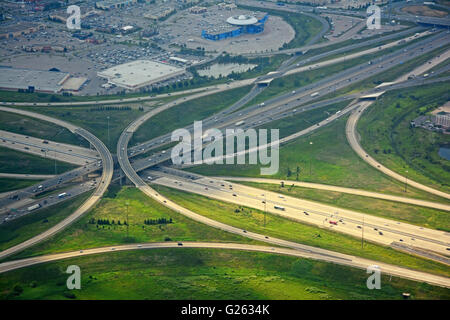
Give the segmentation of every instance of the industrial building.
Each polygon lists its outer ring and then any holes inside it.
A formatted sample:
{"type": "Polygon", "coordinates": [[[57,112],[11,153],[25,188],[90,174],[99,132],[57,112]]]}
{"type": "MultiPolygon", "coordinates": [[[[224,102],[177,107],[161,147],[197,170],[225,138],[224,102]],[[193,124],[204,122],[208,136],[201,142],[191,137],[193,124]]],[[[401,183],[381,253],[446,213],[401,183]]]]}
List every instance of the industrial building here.
{"type": "Polygon", "coordinates": [[[0,67],[0,90],[7,90],[50,93],[57,93],[64,90],[77,91],[84,84],[87,79],[85,78],[71,78],[69,73],[64,72],[35,70],[6,67],[0,67]]]}
{"type": "Polygon", "coordinates": [[[137,60],[135,61],[115,66],[111,68],[102,71],[98,73],[98,76],[107,79],[109,83],[113,84],[120,87],[131,90],[135,90],[145,86],[151,85],[155,83],[167,80],[185,73],[185,69],[168,64],[149,60],[137,60]]]}
{"type": "Polygon", "coordinates": [[[264,26],[269,16],[266,14],[260,19],[253,16],[245,15],[234,16],[230,17],[226,20],[230,27],[230,31],[227,31],[219,33],[213,33],[203,30],[201,36],[206,39],[209,40],[217,41],[239,36],[243,34],[255,34],[260,33],[264,31],[264,26]]]}

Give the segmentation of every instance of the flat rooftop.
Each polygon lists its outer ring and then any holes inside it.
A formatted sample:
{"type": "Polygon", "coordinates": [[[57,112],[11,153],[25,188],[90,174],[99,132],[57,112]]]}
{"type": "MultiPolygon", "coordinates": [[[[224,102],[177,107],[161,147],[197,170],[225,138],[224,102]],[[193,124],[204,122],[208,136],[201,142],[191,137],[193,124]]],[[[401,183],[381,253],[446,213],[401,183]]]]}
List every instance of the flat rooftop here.
{"type": "Polygon", "coordinates": [[[70,75],[69,73],[61,72],[46,71],[23,69],[4,67],[0,67],[0,88],[9,90],[26,89],[30,86],[34,86],[35,91],[52,92],[59,92],[62,88],[63,83],[70,75]]]}
{"type": "Polygon", "coordinates": [[[107,78],[109,82],[121,87],[132,89],[139,88],[156,82],[165,80],[184,73],[185,69],[177,67],[172,65],[149,60],[137,60],[135,61],[115,66],[97,73],[99,77],[107,78]]]}

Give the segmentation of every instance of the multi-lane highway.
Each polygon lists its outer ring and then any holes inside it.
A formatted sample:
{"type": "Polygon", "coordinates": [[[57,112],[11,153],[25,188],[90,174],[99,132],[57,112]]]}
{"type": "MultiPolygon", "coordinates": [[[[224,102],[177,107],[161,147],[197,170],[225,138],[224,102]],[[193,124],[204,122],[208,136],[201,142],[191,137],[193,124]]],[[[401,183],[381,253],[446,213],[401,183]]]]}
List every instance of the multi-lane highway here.
{"type": "Polygon", "coordinates": [[[78,165],[84,165],[91,162],[100,160],[100,156],[96,151],[73,145],[51,141],[23,135],[2,130],[0,130],[0,147],[4,147],[23,152],[45,157],[50,159],[54,159],[78,165]]]}
{"type": "Polygon", "coordinates": [[[113,172],[113,160],[111,154],[102,141],[97,138],[96,136],[84,129],[73,125],[67,122],[47,116],[38,113],[5,107],[0,107],[1,112],[2,111],[20,114],[56,124],[66,128],[72,132],[81,136],[90,142],[100,155],[103,167],[102,175],[94,193],[76,210],[66,218],[61,221],[57,224],[44,232],[10,248],[0,252],[0,259],[12,254],[18,252],[43,240],[53,235],[66,227],[90,209],[99,201],[106,190],[112,178],[113,172]]]}
{"type": "MultiPolygon", "coordinates": [[[[261,86],[255,85],[246,96],[232,106],[204,120],[204,128],[212,127],[223,128],[252,128],[288,116],[332,103],[351,100],[350,105],[327,119],[281,139],[281,144],[311,132],[366,104],[356,99],[368,94],[423,83],[425,79],[415,79],[387,85],[382,90],[378,89],[328,99],[324,102],[314,102],[335,91],[388,70],[395,66],[450,43],[450,34],[424,32],[416,35],[348,56],[312,63],[330,56],[397,37],[400,33],[351,45],[293,64],[297,57],[291,58],[281,66],[277,72],[253,79],[242,80],[210,87],[178,92],[177,95],[191,93],[190,97],[182,97],[153,109],[131,123],[123,132],[117,144],[117,158],[121,168],[129,180],[145,194],[165,206],[194,220],[222,230],[275,245],[286,247],[291,249],[252,246],[237,244],[186,243],[143,244],[91,249],[56,255],[37,257],[0,264],[0,272],[49,261],[97,253],[146,248],[193,247],[250,250],[300,256],[361,268],[375,264],[380,266],[385,273],[442,286],[449,287],[449,279],[334,252],[270,237],[234,227],[205,217],[180,206],[152,189],[136,172],[170,159],[167,150],[158,151],[148,157],[131,163],[128,158],[171,143],[167,134],[133,147],[128,154],[128,144],[132,136],[141,125],[157,114],[175,106],[180,103],[219,92],[253,84],[265,79],[272,79],[290,74],[304,72],[342,62],[346,59],[372,54],[410,42],[403,50],[398,50],[332,75],[311,84],[244,109],[241,108],[265,89],[261,86]]],[[[405,247],[412,252],[417,249],[427,252],[432,258],[448,264],[449,233],[415,226],[361,213],[285,196],[270,192],[248,187],[210,178],[187,179],[182,177],[155,173],[156,178],[153,182],[190,192],[194,192],[221,200],[257,208],[292,219],[360,237],[364,233],[364,239],[386,245],[405,247]]],[[[22,110],[0,107],[0,111],[14,112],[58,124],[85,138],[94,146],[101,158],[101,164],[93,163],[95,170],[103,168],[102,175],[92,196],[79,208],[67,218],[43,233],[0,253],[0,259],[34,244],[53,235],[64,228],[83,214],[100,199],[112,179],[113,171],[112,156],[102,142],[86,130],[57,119],[22,110]]],[[[156,97],[108,100],[107,103],[120,103],[149,100],[156,97]]],[[[58,183],[60,176],[44,182],[52,186],[58,183]]],[[[426,201],[416,200],[420,205],[431,206],[426,201]]],[[[406,202],[404,198],[397,197],[394,201],[406,202]]],[[[0,200],[9,203],[14,200],[10,198],[0,200]]],[[[370,193],[375,199],[384,197],[370,193]]],[[[92,102],[79,102],[74,104],[92,104],[92,102]]],[[[447,210],[449,206],[437,204],[447,210]]],[[[3,104],[20,105],[12,102],[3,104]]],[[[448,81],[443,78],[435,81],[448,81]]],[[[87,169],[88,165],[77,170],[87,169]]],[[[23,192],[22,197],[30,196],[23,192]]],[[[73,103],[61,103],[68,106],[73,103]]],[[[101,104],[105,101],[94,101],[101,104]]],[[[68,176],[67,181],[74,179],[68,176]]],[[[57,105],[51,103],[41,105],[57,105]]]]}
{"type": "Polygon", "coordinates": [[[326,227],[338,232],[344,233],[360,238],[364,232],[364,238],[370,241],[384,245],[390,245],[394,242],[401,242],[406,245],[432,251],[443,255],[450,254],[450,233],[420,227],[354,211],[314,202],[242,185],[236,183],[230,184],[225,181],[206,177],[198,177],[194,179],[188,179],[182,176],[165,173],[158,177],[158,172],[150,172],[150,176],[156,177],[150,182],[160,185],[202,195],[211,198],[257,209],[289,219],[322,227],[326,227]]]}

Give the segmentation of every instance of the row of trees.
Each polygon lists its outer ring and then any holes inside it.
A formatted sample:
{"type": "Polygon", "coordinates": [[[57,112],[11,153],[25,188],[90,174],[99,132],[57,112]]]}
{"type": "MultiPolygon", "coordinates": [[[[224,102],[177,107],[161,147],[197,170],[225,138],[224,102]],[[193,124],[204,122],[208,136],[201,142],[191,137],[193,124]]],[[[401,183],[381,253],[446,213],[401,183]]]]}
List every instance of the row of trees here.
{"type": "MultiPolygon", "coordinates": [[[[114,225],[116,224],[115,220],[103,219],[98,219],[92,218],[89,220],[89,224],[106,225],[114,225]]],[[[122,224],[120,220],[118,220],[117,223],[117,225],[127,225],[127,223],[125,220],[122,224]]]]}
{"type": "Polygon", "coordinates": [[[173,223],[172,218],[166,219],[168,218],[159,218],[157,219],[146,219],[144,222],[144,224],[149,225],[154,225],[169,224],[173,223]]]}

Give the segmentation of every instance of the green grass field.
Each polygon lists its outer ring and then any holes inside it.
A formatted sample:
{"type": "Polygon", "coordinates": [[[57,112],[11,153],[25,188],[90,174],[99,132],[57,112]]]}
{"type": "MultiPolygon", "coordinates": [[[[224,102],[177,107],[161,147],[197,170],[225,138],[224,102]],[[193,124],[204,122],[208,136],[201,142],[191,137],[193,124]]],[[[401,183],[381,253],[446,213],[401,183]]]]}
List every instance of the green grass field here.
{"type": "Polygon", "coordinates": [[[136,107],[123,108],[127,105],[113,105],[111,106],[103,106],[100,108],[96,106],[82,107],[40,107],[24,108],[24,109],[57,118],[82,127],[91,132],[104,142],[111,152],[115,153],[117,141],[124,128],[136,118],[145,113],[136,107]],[[108,116],[109,118],[109,139],[108,136],[108,116]]]}
{"type": "Polygon", "coordinates": [[[188,101],[173,107],[156,115],[143,124],[134,134],[130,142],[130,145],[146,141],[182,127],[193,124],[194,121],[203,119],[231,105],[250,91],[251,85],[239,88],[233,89],[188,101]]]}
{"type": "Polygon", "coordinates": [[[177,248],[178,249],[160,249],[135,252],[119,252],[76,258],[20,269],[0,275],[0,299],[160,299],[164,300],[179,299],[219,299],[223,300],[246,299],[312,299],[316,300],[333,299],[402,299],[402,292],[411,292],[411,299],[449,299],[450,295],[449,290],[442,288],[388,276],[381,276],[381,290],[368,290],[366,286],[367,275],[365,271],[318,261],[271,254],[225,250],[177,248]],[[81,267],[81,289],[69,291],[66,287],[66,281],[68,276],[65,272],[68,266],[74,264],[81,267]]]}
{"type": "Polygon", "coordinates": [[[393,264],[438,274],[449,276],[450,272],[448,266],[432,261],[423,259],[400,252],[388,247],[366,242],[362,250],[361,245],[361,239],[322,228],[293,221],[268,213],[266,215],[266,224],[264,228],[264,212],[254,209],[212,199],[202,196],[160,186],[154,188],[173,201],[182,206],[211,219],[253,232],[317,247],[393,264]]]}
{"type": "Polygon", "coordinates": [[[265,8],[254,7],[242,5],[239,5],[239,7],[246,10],[257,11],[263,11],[270,15],[274,15],[282,17],[284,21],[291,25],[295,32],[295,38],[282,48],[284,49],[300,47],[305,45],[321,31],[322,27],[321,22],[315,19],[300,13],[293,13],[284,11],[265,8]]]}
{"type": "Polygon", "coordinates": [[[24,188],[39,183],[40,180],[21,179],[9,178],[0,178],[0,193],[24,188]]]}
{"type": "Polygon", "coordinates": [[[440,146],[450,146],[450,135],[433,132],[419,128],[411,128],[410,122],[419,116],[427,114],[445,103],[450,99],[449,86],[448,82],[422,87],[401,90],[389,93],[384,96],[366,111],[361,117],[357,129],[361,136],[361,144],[368,153],[387,167],[413,180],[426,184],[443,191],[450,191],[450,162],[437,154],[440,146]]]}
{"type": "MultiPolygon", "coordinates": [[[[272,176],[262,176],[268,178],[292,180],[297,180],[296,172],[299,167],[299,181],[314,182],[332,185],[336,185],[404,196],[413,197],[430,200],[436,200],[449,203],[448,201],[411,188],[404,192],[404,184],[388,177],[366,163],[353,151],[347,141],[345,134],[346,116],[330,124],[317,130],[313,135],[298,138],[280,147],[280,167],[278,173],[272,176]]],[[[201,174],[217,176],[237,176],[260,177],[260,165],[203,165],[191,168],[187,170],[201,174]]],[[[298,119],[292,117],[292,124],[295,128],[298,119]]],[[[300,121],[300,131],[302,126],[300,121]]]]}
{"type": "Polygon", "coordinates": [[[287,181],[284,188],[276,184],[257,183],[247,182],[238,182],[242,184],[299,198],[332,205],[341,208],[353,210],[391,219],[435,229],[444,230],[450,233],[450,219],[448,212],[444,211],[402,203],[360,196],[338,192],[305,188],[295,186],[291,187],[287,181]]]}
{"type": "MultiPolygon", "coordinates": [[[[28,135],[33,137],[56,141],[57,142],[65,143],[82,146],[89,146],[88,142],[80,136],[74,134],[65,128],[60,127],[54,124],[18,114],[0,111],[0,122],[2,130],[8,131],[24,135],[28,135]]],[[[44,110],[44,108],[33,110],[34,111],[40,112],[44,110]]],[[[70,118],[70,121],[75,119],[70,118]]]]}
{"type": "Polygon", "coordinates": [[[72,200],[60,203],[50,207],[11,221],[5,224],[0,224],[0,250],[4,250],[28,239],[52,227],[72,213],[74,211],[89,197],[90,193],[88,192],[73,198],[72,200]]]}
{"type": "Polygon", "coordinates": [[[192,241],[207,241],[256,242],[248,239],[209,227],[191,220],[165,207],[148,197],[136,188],[111,186],[107,196],[102,199],[98,205],[69,227],[46,241],[22,252],[17,255],[23,257],[34,255],[83,249],[134,242],[192,241]],[[159,218],[174,219],[172,224],[147,225],[143,222],[148,219],[157,219],[159,218]],[[96,224],[99,219],[109,219],[110,225],[96,224]],[[128,211],[128,238],[126,224],[128,211]],[[95,219],[95,223],[90,223],[91,219],[95,219]]]}
{"type": "MultiPolygon", "coordinates": [[[[2,147],[0,147],[0,172],[7,173],[34,174],[55,174],[55,161],[51,159],[47,159],[36,155],[25,153],[2,147]]],[[[60,161],[56,161],[56,171],[58,174],[76,168],[75,165],[60,161]]]]}

